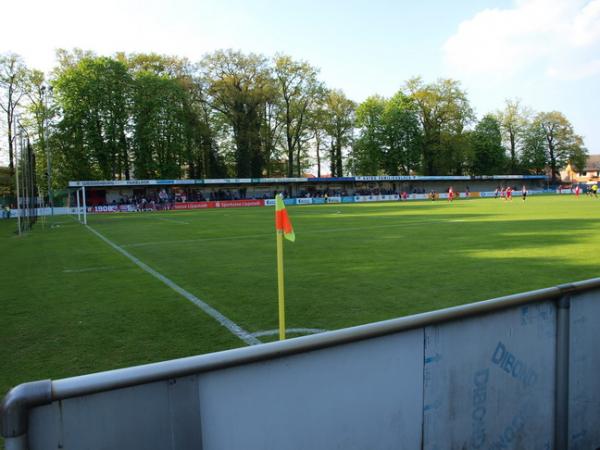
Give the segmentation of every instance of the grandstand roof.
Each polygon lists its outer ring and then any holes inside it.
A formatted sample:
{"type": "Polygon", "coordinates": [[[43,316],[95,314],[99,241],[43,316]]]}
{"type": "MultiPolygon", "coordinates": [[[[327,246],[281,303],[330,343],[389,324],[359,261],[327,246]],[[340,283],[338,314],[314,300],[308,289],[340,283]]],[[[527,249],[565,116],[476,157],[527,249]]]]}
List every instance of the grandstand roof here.
{"type": "Polygon", "coordinates": [[[79,187],[83,186],[94,187],[127,186],[167,186],[190,185],[208,185],[273,184],[282,184],[326,182],[326,183],[339,182],[368,182],[391,181],[448,181],[491,180],[546,179],[544,175],[493,175],[488,176],[359,176],[332,178],[328,177],[314,178],[240,178],[218,179],[179,179],[131,180],[95,180],[69,181],[69,187],[79,187]]]}

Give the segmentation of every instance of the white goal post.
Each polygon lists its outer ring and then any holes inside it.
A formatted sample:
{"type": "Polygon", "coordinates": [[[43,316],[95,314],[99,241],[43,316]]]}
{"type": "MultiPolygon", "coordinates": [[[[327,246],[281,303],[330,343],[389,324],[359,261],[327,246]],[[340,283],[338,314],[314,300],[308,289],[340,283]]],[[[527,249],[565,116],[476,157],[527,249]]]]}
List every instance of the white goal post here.
{"type": "Polygon", "coordinates": [[[78,222],[83,223],[81,224],[87,225],[87,209],[86,198],[85,185],[76,189],[75,193],[76,199],[76,210],[77,218],[78,222]]]}

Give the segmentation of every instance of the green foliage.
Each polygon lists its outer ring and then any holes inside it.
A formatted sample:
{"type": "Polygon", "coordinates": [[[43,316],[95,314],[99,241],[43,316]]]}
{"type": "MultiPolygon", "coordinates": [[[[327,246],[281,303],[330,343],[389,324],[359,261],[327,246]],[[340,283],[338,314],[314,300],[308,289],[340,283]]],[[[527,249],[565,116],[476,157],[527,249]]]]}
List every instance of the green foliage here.
{"type": "Polygon", "coordinates": [[[37,175],[39,192],[43,195],[47,195],[48,188],[47,157],[51,149],[48,141],[49,129],[52,120],[57,112],[55,107],[52,102],[52,89],[48,84],[44,73],[38,70],[28,71],[24,87],[28,101],[26,108],[28,114],[25,116],[24,121],[28,125],[30,137],[34,138],[33,146],[36,157],[36,171],[37,175]]]}
{"type": "Polygon", "coordinates": [[[546,142],[544,130],[537,123],[532,123],[525,129],[523,137],[523,142],[520,163],[521,167],[527,172],[535,174],[544,174],[548,163],[546,142]]]}
{"type": "Polygon", "coordinates": [[[281,100],[280,119],[284,131],[288,162],[288,176],[301,176],[301,149],[303,141],[310,128],[309,119],[310,110],[318,101],[323,88],[317,77],[319,71],[305,62],[296,62],[291,57],[284,55],[277,55],[274,60],[274,76],[278,94],[281,100]],[[298,170],[294,175],[294,164],[298,170]]]}
{"type": "Polygon", "coordinates": [[[450,79],[441,79],[434,83],[426,84],[419,78],[413,78],[406,83],[405,92],[414,102],[423,137],[420,145],[422,162],[421,171],[424,175],[462,174],[464,161],[459,152],[462,139],[461,136],[467,126],[474,118],[474,114],[467,98],[466,92],[462,90],[458,81],[450,79]]]}
{"type": "Polygon", "coordinates": [[[12,53],[8,53],[0,55],[0,111],[6,119],[6,133],[9,161],[9,170],[13,175],[15,164],[15,148],[16,138],[13,134],[14,125],[16,121],[17,112],[25,92],[25,86],[27,75],[27,69],[22,59],[19,55],[12,53]]]}
{"type": "Polygon", "coordinates": [[[383,117],[386,106],[387,100],[382,97],[376,96],[368,98],[356,108],[356,127],[360,128],[360,134],[353,148],[353,158],[354,170],[357,175],[365,175],[378,174],[383,165],[384,126],[383,121],[383,117]]]}
{"type": "Polygon", "coordinates": [[[207,86],[208,100],[211,106],[223,115],[232,129],[235,147],[236,177],[261,177],[265,165],[265,159],[263,154],[260,136],[261,126],[261,116],[267,97],[272,91],[271,86],[272,80],[267,69],[267,61],[263,56],[252,54],[246,55],[240,52],[229,51],[218,51],[206,56],[202,62],[204,79],[207,86]]]}
{"type": "Polygon", "coordinates": [[[126,129],[129,117],[132,81],[125,64],[106,57],[89,58],[85,57],[72,66],[65,67],[58,75],[54,83],[56,98],[63,113],[62,118],[58,125],[58,138],[62,143],[58,148],[59,153],[58,158],[62,163],[60,175],[64,183],[70,179],[109,179],[125,177],[129,162],[126,141],[126,129]]]}
{"type": "Polygon", "coordinates": [[[134,125],[132,142],[135,172],[137,177],[146,179],[161,178],[180,178],[186,142],[184,129],[187,110],[186,93],[182,86],[176,80],[147,71],[142,71],[136,75],[132,108],[134,125]]]}
{"type": "Polygon", "coordinates": [[[507,165],[507,161],[504,149],[502,146],[502,140],[500,124],[497,118],[490,114],[488,114],[481,119],[470,136],[472,152],[471,170],[474,175],[488,175],[501,174],[505,173],[507,165]]]}
{"type": "Polygon", "coordinates": [[[317,68],[280,53],[270,60],[262,55],[230,50],[217,50],[196,63],[171,55],[116,53],[113,57],[98,56],[88,50],[57,50],[57,64],[48,81],[42,72],[27,69],[17,55],[8,54],[0,57],[0,101],[8,139],[9,161],[13,160],[12,124],[17,106],[23,114],[19,119],[33,143],[42,195],[46,189],[46,156],[51,154],[55,189],[74,179],[180,178],[299,176],[316,164],[319,176],[327,159],[334,177],[344,173],[367,174],[463,175],[468,173],[543,172],[547,165],[555,178],[559,168],[569,162],[576,168],[584,166],[586,152],[583,141],[560,112],[540,113],[532,123],[529,110],[517,100],[507,100],[505,109],[494,114],[509,162],[501,158],[496,127],[490,130],[491,117],[486,116],[472,129],[475,117],[465,91],[457,80],[443,79],[428,83],[419,78],[409,79],[402,90],[390,98],[372,96],[357,106],[339,90],[325,88],[317,68]],[[539,129],[545,136],[544,158],[540,152],[539,129]],[[54,97],[42,88],[49,83],[54,87],[54,97]]]}
{"type": "Polygon", "coordinates": [[[502,136],[503,144],[508,151],[510,160],[509,163],[509,173],[517,173],[519,168],[519,151],[524,144],[523,142],[526,137],[528,127],[530,122],[529,118],[531,114],[528,108],[524,107],[519,100],[515,100],[507,99],[505,109],[496,113],[496,117],[500,125],[502,136]]]}
{"type": "Polygon", "coordinates": [[[559,169],[566,166],[571,161],[574,167],[580,170],[584,167],[587,154],[587,150],[584,146],[582,137],[574,133],[572,125],[562,113],[555,111],[551,112],[542,112],[537,114],[532,125],[536,130],[535,135],[543,136],[544,140],[544,151],[547,165],[550,169],[552,179],[555,181],[559,179],[559,169]]]}
{"type": "Polygon", "coordinates": [[[13,184],[14,184],[12,176],[8,167],[0,167],[0,204],[12,203],[12,198],[11,194],[13,190],[13,184]]]}
{"type": "Polygon", "coordinates": [[[413,100],[400,91],[390,99],[379,97],[370,97],[357,108],[356,118],[356,126],[361,128],[361,133],[354,147],[353,155],[355,163],[355,169],[358,174],[373,174],[381,172],[390,175],[407,175],[418,169],[420,158],[420,149],[422,138],[417,116],[416,106],[413,100]]]}
{"type": "Polygon", "coordinates": [[[352,100],[348,99],[341,90],[330,90],[326,98],[326,103],[324,129],[328,135],[330,140],[330,161],[331,175],[335,177],[343,177],[343,150],[351,145],[353,136],[354,116],[356,105],[352,100]]]}
{"type": "Polygon", "coordinates": [[[383,112],[384,152],[383,167],[386,174],[393,175],[409,175],[419,167],[420,157],[420,148],[422,144],[422,138],[418,122],[416,103],[402,92],[399,92],[387,101],[383,112]]]}

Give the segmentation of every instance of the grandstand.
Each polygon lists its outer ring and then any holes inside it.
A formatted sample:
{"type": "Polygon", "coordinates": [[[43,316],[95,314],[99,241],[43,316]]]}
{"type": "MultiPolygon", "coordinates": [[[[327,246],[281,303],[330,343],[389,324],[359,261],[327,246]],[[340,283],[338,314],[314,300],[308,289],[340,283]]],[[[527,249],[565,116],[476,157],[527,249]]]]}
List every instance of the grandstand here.
{"type": "Polygon", "coordinates": [[[399,200],[403,195],[408,199],[427,199],[430,192],[446,193],[450,185],[463,196],[478,196],[482,193],[493,192],[497,187],[510,186],[520,189],[524,185],[532,192],[542,192],[548,188],[546,176],[536,175],[499,175],[495,176],[365,176],[329,178],[190,179],[170,180],[136,180],[70,181],[69,188],[84,188],[86,192],[86,205],[92,208],[91,212],[130,211],[139,210],[141,201],[144,209],[165,209],[160,205],[172,204],[174,209],[195,209],[217,207],[227,205],[221,203],[217,206],[214,202],[238,202],[227,206],[263,206],[262,200],[273,199],[276,192],[283,192],[289,198],[301,199],[297,204],[315,204],[329,202],[351,203],[355,202],[399,200]]]}

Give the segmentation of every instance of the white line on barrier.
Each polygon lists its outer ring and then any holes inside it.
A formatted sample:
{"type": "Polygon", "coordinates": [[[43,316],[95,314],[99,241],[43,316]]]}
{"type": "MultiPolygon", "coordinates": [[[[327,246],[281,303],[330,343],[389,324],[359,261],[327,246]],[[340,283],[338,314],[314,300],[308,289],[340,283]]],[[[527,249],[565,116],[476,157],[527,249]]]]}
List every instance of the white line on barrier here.
{"type": "MultiPolygon", "coordinates": [[[[287,328],[285,333],[296,334],[316,334],[328,331],[323,329],[309,328],[287,328]]],[[[253,335],[251,336],[258,337],[277,335],[279,332],[278,328],[273,330],[259,331],[251,334],[253,335]]]]}
{"type": "Polygon", "coordinates": [[[201,300],[146,264],[116,244],[88,225],[84,225],[89,230],[106,243],[120,253],[129,259],[142,269],[159,280],[197,306],[210,316],[216,320],[233,334],[249,345],[261,344],[260,340],[245,330],[228,318],[211,306],[201,300]]]}

